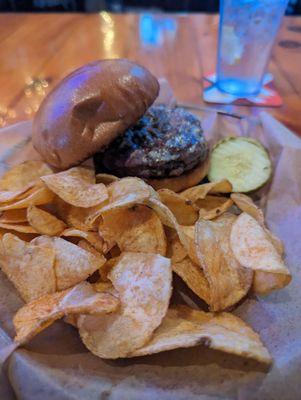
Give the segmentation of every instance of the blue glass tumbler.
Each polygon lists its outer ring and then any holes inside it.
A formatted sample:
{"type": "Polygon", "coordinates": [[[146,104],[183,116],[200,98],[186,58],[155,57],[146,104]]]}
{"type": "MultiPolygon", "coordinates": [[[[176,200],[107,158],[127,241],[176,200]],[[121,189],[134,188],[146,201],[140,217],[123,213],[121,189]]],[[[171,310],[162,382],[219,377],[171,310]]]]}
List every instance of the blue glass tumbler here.
{"type": "Polygon", "coordinates": [[[288,0],[220,0],[220,13],[219,36],[217,66],[217,84],[220,90],[241,97],[256,95],[260,90],[274,41],[287,5],[288,0]]]}

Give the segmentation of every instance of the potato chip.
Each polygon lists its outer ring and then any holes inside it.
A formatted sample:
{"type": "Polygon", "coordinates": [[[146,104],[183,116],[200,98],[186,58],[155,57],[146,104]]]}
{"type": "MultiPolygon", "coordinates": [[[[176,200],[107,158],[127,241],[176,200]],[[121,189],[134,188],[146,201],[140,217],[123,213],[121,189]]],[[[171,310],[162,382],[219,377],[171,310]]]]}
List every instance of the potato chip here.
{"type": "Polygon", "coordinates": [[[97,314],[110,313],[115,311],[119,305],[119,300],[109,293],[101,292],[98,293],[94,290],[92,285],[87,282],[82,282],[73,288],[51,294],[45,295],[27,304],[20,309],[18,311],[14,317],[13,321],[16,331],[15,342],[22,344],[28,341],[51,324],[65,315],[80,314],[97,314]]]}
{"type": "Polygon", "coordinates": [[[257,206],[256,205],[250,197],[244,194],[238,193],[231,193],[231,198],[239,209],[242,211],[247,213],[257,220],[263,227],[264,225],[264,216],[262,210],[257,206]]]}
{"type": "Polygon", "coordinates": [[[179,224],[186,225],[192,225],[196,222],[198,218],[198,214],[197,209],[194,205],[192,205],[190,200],[187,200],[180,195],[168,189],[160,189],[158,192],[161,202],[169,208],[176,218],[179,224]]]}
{"type": "Polygon", "coordinates": [[[0,179],[0,203],[4,203],[16,201],[25,197],[28,197],[29,193],[28,194],[29,189],[33,188],[39,181],[40,177],[46,174],[51,174],[52,170],[44,163],[41,161],[27,161],[14,167],[7,171],[0,179]]]}
{"type": "Polygon", "coordinates": [[[80,316],[78,322],[80,336],[89,350],[100,357],[114,359],[125,356],[142,346],[149,340],[153,332],[160,324],[167,311],[171,292],[171,273],[170,260],[159,255],[138,253],[123,253],[118,262],[112,270],[109,275],[114,287],[118,291],[121,303],[120,310],[109,316],[80,316]]]}
{"type": "Polygon", "coordinates": [[[92,253],[96,256],[98,256],[100,254],[99,250],[98,252],[94,246],[93,246],[88,242],[84,239],[81,239],[77,244],[77,246],[81,247],[83,249],[92,253]]]}
{"type": "MultiPolygon", "coordinates": [[[[145,199],[145,204],[154,210],[160,219],[163,224],[167,227],[175,229],[179,237],[181,244],[185,247],[186,251],[190,254],[192,250],[191,242],[193,242],[184,232],[184,227],[179,224],[178,223],[175,217],[168,207],[164,205],[161,201],[152,197],[146,200],[145,199]]],[[[186,227],[194,229],[193,225],[192,227],[186,227]]]]}
{"type": "Polygon", "coordinates": [[[0,221],[0,228],[23,233],[31,233],[33,234],[38,233],[33,227],[27,224],[13,224],[1,223],[0,221]]]}
{"type": "Polygon", "coordinates": [[[97,250],[102,253],[104,252],[104,247],[106,251],[106,248],[105,243],[103,238],[99,236],[100,235],[96,232],[87,232],[76,229],[70,228],[64,230],[61,234],[61,236],[68,237],[78,237],[84,239],[88,242],[97,250]]]}
{"type": "Polygon", "coordinates": [[[266,228],[265,229],[266,234],[269,236],[269,239],[277,251],[280,255],[281,256],[283,256],[284,252],[284,245],[282,241],[270,231],[266,228]]]}
{"type": "Polygon", "coordinates": [[[105,206],[101,210],[103,214],[114,209],[121,208],[127,208],[137,204],[143,204],[145,200],[151,197],[159,198],[157,194],[152,187],[147,184],[142,180],[138,178],[132,177],[128,177],[119,180],[112,183],[107,187],[109,195],[109,204],[105,206]]]}
{"type": "Polygon", "coordinates": [[[266,294],[276,289],[280,289],[288,284],[291,280],[291,276],[279,253],[273,244],[270,237],[265,229],[251,216],[244,212],[236,220],[232,227],[230,240],[233,253],[237,260],[245,267],[255,271],[255,275],[253,285],[253,292],[260,294],[266,294]]]}
{"type": "Polygon", "coordinates": [[[55,271],[57,290],[61,290],[66,289],[86,279],[94,272],[100,268],[105,262],[105,258],[100,255],[97,257],[93,254],[63,239],[58,237],[41,236],[36,238],[31,242],[36,245],[40,245],[44,244],[54,248],[55,256],[55,266],[54,264],[55,271]]]}
{"type": "Polygon", "coordinates": [[[41,177],[49,189],[66,202],[74,206],[86,208],[98,205],[104,202],[108,197],[108,193],[104,183],[96,184],[95,181],[94,171],[92,170],[81,167],[73,167],[68,170],[54,174],[41,177]]]}
{"type": "MultiPolygon", "coordinates": [[[[210,302],[210,295],[208,282],[200,265],[194,263],[188,255],[187,251],[181,243],[175,230],[167,229],[168,247],[167,256],[171,259],[172,269],[186,284],[196,295],[208,303],[210,302]]],[[[191,241],[192,246],[194,246],[194,227],[191,226],[187,227],[182,226],[183,231],[191,241]]],[[[198,261],[198,260],[194,254],[194,258],[198,261]]]]}
{"type": "Polygon", "coordinates": [[[151,339],[147,344],[128,355],[128,357],[142,356],[183,347],[187,348],[202,344],[212,349],[256,360],[262,363],[270,364],[272,359],[268,351],[264,346],[260,339],[259,335],[255,332],[239,318],[231,314],[227,313],[215,314],[191,309],[185,306],[178,306],[177,308],[169,309],[159,328],[156,329],[151,339]]]}
{"type": "Polygon", "coordinates": [[[15,191],[0,191],[0,201],[1,205],[2,203],[4,204],[8,202],[16,201],[25,197],[28,195],[28,192],[30,188],[26,187],[23,189],[22,189],[15,191]]]}
{"type": "Polygon", "coordinates": [[[195,204],[199,209],[199,217],[203,219],[210,220],[215,218],[221,215],[230,209],[233,204],[233,200],[231,198],[214,196],[209,195],[204,199],[199,199],[195,204]]]}
{"type": "Polygon", "coordinates": [[[193,263],[189,257],[185,257],[184,259],[178,262],[172,262],[172,269],[186,284],[199,298],[203,300],[209,305],[211,298],[209,285],[207,280],[201,267],[197,264],[193,263]]]}
{"type": "Polygon", "coordinates": [[[171,259],[172,263],[179,262],[183,260],[188,254],[187,250],[185,248],[180,241],[177,233],[174,229],[166,227],[165,229],[167,240],[167,252],[166,256],[171,259]]]}
{"type": "Polygon", "coordinates": [[[181,197],[182,197],[194,203],[195,202],[200,199],[205,199],[209,193],[210,194],[229,193],[232,191],[232,184],[227,180],[225,179],[218,182],[212,182],[203,184],[196,186],[191,187],[180,193],[181,197]]]}
{"type": "Polygon", "coordinates": [[[101,281],[95,282],[97,283],[92,284],[93,288],[96,292],[107,292],[116,294],[116,297],[118,297],[118,293],[114,288],[111,282],[109,281],[104,281],[106,282],[101,281]]]}
{"type": "Polygon", "coordinates": [[[27,210],[27,217],[29,224],[33,227],[35,231],[43,235],[47,235],[52,236],[59,235],[66,227],[65,223],[46,211],[39,208],[35,206],[29,206],[27,210]]]}
{"type": "Polygon", "coordinates": [[[100,211],[103,206],[103,204],[96,206],[87,208],[77,207],[71,205],[65,202],[61,199],[57,197],[54,201],[55,208],[58,215],[64,222],[70,226],[83,231],[97,230],[98,227],[97,218],[100,218],[101,211],[100,211]]]}
{"type": "Polygon", "coordinates": [[[54,197],[53,193],[45,186],[41,183],[33,188],[26,192],[26,197],[9,202],[0,204],[0,211],[8,210],[19,209],[25,208],[31,205],[40,205],[49,203],[54,197]]]}
{"type": "Polygon", "coordinates": [[[269,237],[270,240],[280,255],[283,255],[284,251],[284,246],[281,240],[277,237],[265,227],[264,215],[262,211],[253,201],[250,197],[244,194],[238,193],[232,193],[231,196],[234,202],[242,211],[247,213],[257,220],[260,225],[264,227],[265,231],[269,237]]]}
{"type": "Polygon", "coordinates": [[[31,187],[35,185],[41,176],[48,175],[52,173],[52,171],[48,165],[41,161],[37,160],[38,161],[27,161],[18,165],[13,167],[4,174],[0,179],[0,191],[11,191],[26,190],[31,187]]]}
{"type": "Polygon", "coordinates": [[[166,238],[162,223],[154,211],[143,205],[139,205],[129,208],[124,208],[113,210],[104,214],[103,217],[103,221],[99,227],[99,232],[109,244],[115,241],[122,252],[123,251],[153,253],[164,255],[166,254],[166,238]]]}
{"type": "Polygon", "coordinates": [[[178,233],[180,230],[182,238],[182,240],[179,236],[181,243],[185,248],[189,257],[195,264],[199,265],[199,259],[196,254],[195,237],[195,226],[181,226],[180,225],[178,233]]]}
{"type": "Polygon", "coordinates": [[[33,300],[45,294],[54,293],[56,289],[56,283],[54,270],[55,254],[53,248],[43,245],[36,245],[32,243],[28,243],[23,241],[13,234],[8,233],[3,236],[1,253],[2,257],[1,264],[2,271],[6,274],[26,302],[33,300]]]}
{"type": "Polygon", "coordinates": [[[223,310],[235,304],[246,295],[249,290],[252,283],[253,273],[247,268],[242,267],[235,258],[232,252],[230,244],[230,235],[232,226],[236,219],[236,216],[229,214],[225,214],[213,221],[199,220],[196,225],[195,244],[196,242],[196,253],[210,287],[210,299],[209,306],[212,311],[218,311],[223,310]]]}
{"type": "Polygon", "coordinates": [[[99,270],[99,272],[102,282],[108,283],[109,282],[110,282],[108,275],[118,262],[119,260],[120,254],[118,256],[107,260],[104,265],[103,264],[99,270]]]}
{"type": "Polygon", "coordinates": [[[110,184],[111,183],[119,180],[119,178],[113,175],[105,173],[97,173],[95,179],[96,177],[96,183],[102,183],[106,185],[110,184]]]}
{"type": "Polygon", "coordinates": [[[129,208],[133,206],[144,204],[153,209],[159,217],[162,223],[175,229],[178,229],[179,225],[176,219],[170,210],[159,200],[159,196],[153,188],[142,180],[138,178],[128,177],[112,183],[108,186],[109,198],[109,204],[103,207],[101,211],[103,218],[106,213],[122,208],[129,208]]]}
{"type": "Polygon", "coordinates": [[[18,223],[27,222],[27,210],[25,209],[13,209],[15,210],[10,210],[4,211],[0,217],[0,222],[3,223],[7,223],[9,224],[14,223],[18,223]]]}

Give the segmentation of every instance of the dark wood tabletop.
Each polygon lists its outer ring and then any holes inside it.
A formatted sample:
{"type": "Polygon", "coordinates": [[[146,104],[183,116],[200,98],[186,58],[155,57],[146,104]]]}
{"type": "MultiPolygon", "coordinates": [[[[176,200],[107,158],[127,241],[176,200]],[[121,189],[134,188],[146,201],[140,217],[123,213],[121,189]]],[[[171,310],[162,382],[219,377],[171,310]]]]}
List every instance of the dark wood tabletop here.
{"type": "MultiPolygon", "coordinates": [[[[194,14],[190,15],[146,14],[135,15],[131,14],[118,15],[102,12],[98,14],[0,14],[0,122],[2,126],[26,119],[32,118],[45,94],[64,76],[74,69],[95,59],[125,57],[139,62],[147,67],[158,77],[166,77],[170,83],[179,102],[184,102],[204,106],[202,98],[202,76],[204,72],[214,70],[215,66],[218,22],[218,15],[194,14]]],[[[265,109],[301,136],[301,17],[286,17],[276,42],[269,67],[275,78],[275,83],[285,102],[282,107],[265,109]]],[[[212,107],[242,114],[256,114],[264,109],[261,107],[247,107],[212,105],[205,106],[212,107]]]]}

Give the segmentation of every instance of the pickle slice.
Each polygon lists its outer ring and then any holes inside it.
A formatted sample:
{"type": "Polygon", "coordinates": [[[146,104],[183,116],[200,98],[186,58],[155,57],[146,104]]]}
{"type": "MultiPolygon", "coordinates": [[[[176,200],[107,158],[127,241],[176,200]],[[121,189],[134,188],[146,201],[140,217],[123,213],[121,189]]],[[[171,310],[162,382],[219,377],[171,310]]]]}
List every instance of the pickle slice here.
{"type": "Polygon", "coordinates": [[[272,166],[270,158],[266,150],[259,141],[245,137],[229,137],[218,142],[212,150],[208,179],[213,182],[225,179],[229,180],[233,187],[233,192],[249,192],[258,189],[268,181],[272,174],[272,166]]]}

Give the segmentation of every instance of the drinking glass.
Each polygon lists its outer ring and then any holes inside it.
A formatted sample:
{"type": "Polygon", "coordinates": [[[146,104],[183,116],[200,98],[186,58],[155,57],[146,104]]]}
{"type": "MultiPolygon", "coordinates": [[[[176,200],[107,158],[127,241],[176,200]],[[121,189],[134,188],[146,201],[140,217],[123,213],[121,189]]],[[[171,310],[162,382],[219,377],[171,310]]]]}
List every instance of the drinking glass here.
{"type": "Polygon", "coordinates": [[[260,90],[272,47],[288,2],[288,0],[220,0],[220,13],[219,36],[217,67],[217,85],[219,89],[225,92],[240,96],[256,95],[260,90]]]}

